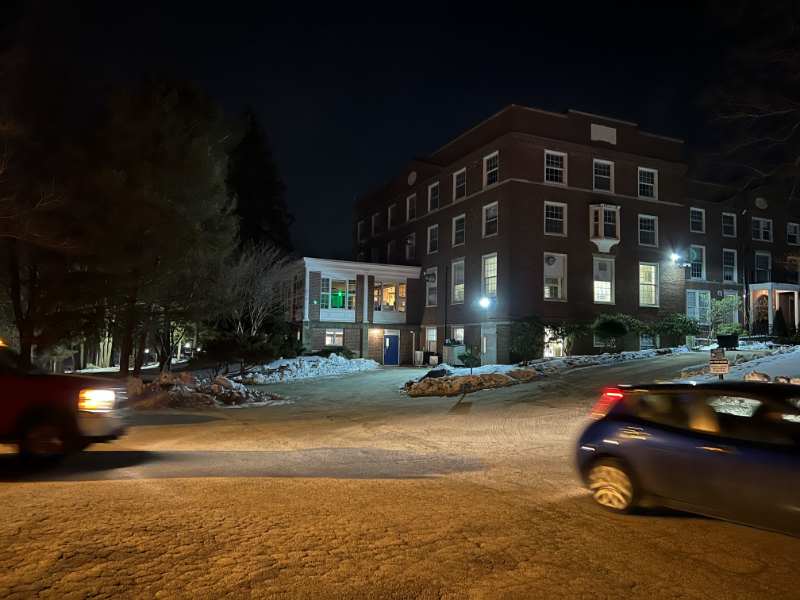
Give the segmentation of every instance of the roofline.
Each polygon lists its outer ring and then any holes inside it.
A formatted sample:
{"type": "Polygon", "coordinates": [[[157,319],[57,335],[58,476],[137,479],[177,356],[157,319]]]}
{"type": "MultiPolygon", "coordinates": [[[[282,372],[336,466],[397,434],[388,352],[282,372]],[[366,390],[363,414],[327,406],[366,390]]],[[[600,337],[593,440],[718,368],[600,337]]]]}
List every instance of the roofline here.
{"type": "Polygon", "coordinates": [[[309,257],[303,257],[303,261],[307,269],[312,270],[329,270],[352,274],[362,274],[366,276],[371,275],[378,277],[392,278],[415,279],[419,278],[421,271],[421,267],[417,266],[391,265],[331,259],[324,259],[309,257]]]}

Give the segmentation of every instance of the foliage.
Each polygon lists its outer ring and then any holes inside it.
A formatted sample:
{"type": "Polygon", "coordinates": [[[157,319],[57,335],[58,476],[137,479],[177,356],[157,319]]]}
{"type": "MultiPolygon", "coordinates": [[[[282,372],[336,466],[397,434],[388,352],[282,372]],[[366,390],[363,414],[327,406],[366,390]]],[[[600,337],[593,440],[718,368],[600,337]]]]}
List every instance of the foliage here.
{"type": "Polygon", "coordinates": [[[458,355],[457,357],[464,365],[466,367],[470,369],[470,373],[472,376],[473,369],[478,366],[480,366],[482,353],[478,352],[477,354],[472,354],[471,350],[466,350],[465,352],[458,355]]]}
{"type": "Polygon", "coordinates": [[[566,355],[571,355],[575,339],[589,335],[592,330],[591,326],[584,324],[556,322],[547,323],[543,326],[551,331],[551,335],[547,342],[561,340],[563,343],[564,350],[566,355]]]}
{"type": "Polygon", "coordinates": [[[744,332],[744,327],[739,323],[722,323],[717,329],[717,334],[733,334],[742,335],[744,332]]]}
{"type": "Polygon", "coordinates": [[[532,315],[517,318],[512,322],[510,336],[509,349],[522,357],[523,362],[533,359],[541,352],[544,346],[544,333],[545,325],[538,316],[532,315]]]}
{"type": "Polygon", "coordinates": [[[341,346],[326,346],[326,347],[310,354],[312,356],[320,356],[325,358],[329,358],[331,354],[336,354],[348,360],[355,358],[355,353],[347,347],[341,346]]]}
{"type": "Polygon", "coordinates": [[[781,308],[778,308],[775,314],[773,321],[773,327],[772,334],[779,337],[788,337],[788,330],[783,313],[781,308]]]}
{"type": "Polygon", "coordinates": [[[202,349],[193,362],[200,362],[207,365],[215,374],[227,375],[232,372],[233,367],[237,367],[238,374],[243,375],[262,365],[272,362],[277,356],[274,340],[260,335],[256,336],[236,332],[230,333],[217,334],[204,341],[202,349]]]}
{"type": "Polygon", "coordinates": [[[665,335],[677,338],[681,343],[685,343],[686,336],[696,336],[701,333],[701,329],[698,320],[681,313],[666,315],[658,325],[658,335],[665,335]]]}
{"type": "Polygon", "coordinates": [[[626,315],[617,315],[603,314],[598,317],[592,326],[592,329],[595,336],[603,341],[605,350],[609,346],[616,346],[618,341],[628,334],[630,330],[626,315]]]}
{"type": "Polygon", "coordinates": [[[710,340],[714,340],[719,332],[719,327],[730,320],[734,312],[738,312],[742,311],[743,307],[742,299],[737,296],[732,296],[720,300],[712,299],[710,303],[708,312],[709,330],[709,336],[710,340]]]}

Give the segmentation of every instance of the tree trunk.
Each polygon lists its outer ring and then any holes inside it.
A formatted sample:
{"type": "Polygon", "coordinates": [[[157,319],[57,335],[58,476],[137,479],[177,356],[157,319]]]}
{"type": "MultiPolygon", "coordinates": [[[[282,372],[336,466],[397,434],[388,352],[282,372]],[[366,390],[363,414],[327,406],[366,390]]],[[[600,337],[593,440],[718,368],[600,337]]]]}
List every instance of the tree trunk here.
{"type": "Polygon", "coordinates": [[[130,367],[130,360],[132,352],[136,301],[138,287],[136,283],[129,290],[127,299],[122,341],[120,355],[120,373],[128,376],[130,367]]]}
{"type": "Polygon", "coordinates": [[[142,368],[144,359],[149,327],[145,325],[142,330],[139,340],[139,346],[134,367],[133,376],[137,377],[140,375],[142,368]]]}

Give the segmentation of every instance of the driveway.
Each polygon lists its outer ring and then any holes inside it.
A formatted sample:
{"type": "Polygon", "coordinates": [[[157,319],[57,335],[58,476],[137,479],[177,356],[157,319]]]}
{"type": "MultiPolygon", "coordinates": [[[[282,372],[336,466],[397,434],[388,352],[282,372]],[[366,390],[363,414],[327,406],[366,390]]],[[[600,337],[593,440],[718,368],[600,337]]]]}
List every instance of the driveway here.
{"type": "Polygon", "coordinates": [[[606,383],[670,378],[707,360],[705,353],[589,368],[534,383],[475,393],[462,398],[408,398],[396,392],[399,385],[420,371],[401,369],[264,386],[294,399],[294,404],[271,407],[136,415],[130,434],[122,440],[70,458],[57,468],[32,474],[20,469],[13,457],[1,456],[0,597],[106,598],[492,598],[796,598],[800,580],[800,540],[737,525],[665,511],[622,517],[600,511],[580,486],[573,471],[573,445],[588,410],[606,383]]]}

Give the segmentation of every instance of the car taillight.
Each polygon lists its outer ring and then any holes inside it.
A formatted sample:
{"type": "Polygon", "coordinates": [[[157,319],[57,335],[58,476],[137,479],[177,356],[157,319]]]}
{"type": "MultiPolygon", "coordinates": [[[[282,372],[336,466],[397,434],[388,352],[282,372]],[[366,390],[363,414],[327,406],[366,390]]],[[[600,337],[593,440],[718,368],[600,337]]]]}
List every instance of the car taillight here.
{"type": "Polygon", "coordinates": [[[590,417],[596,419],[600,419],[606,416],[617,402],[623,398],[623,393],[618,389],[612,388],[604,391],[603,395],[601,397],[593,407],[590,412],[590,417]]]}

